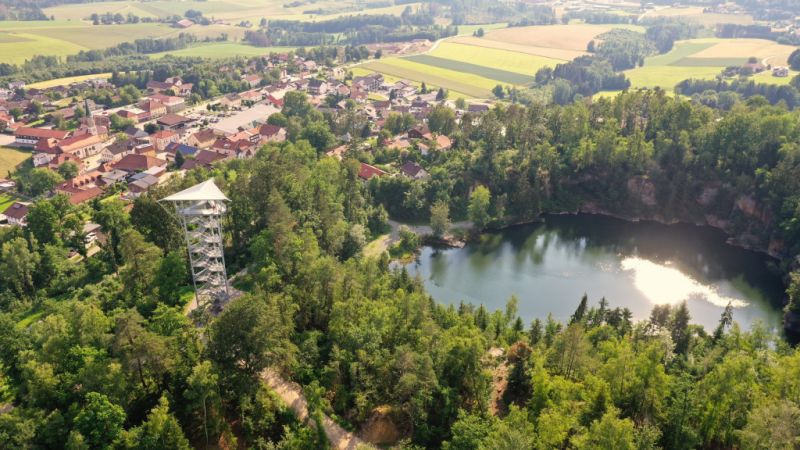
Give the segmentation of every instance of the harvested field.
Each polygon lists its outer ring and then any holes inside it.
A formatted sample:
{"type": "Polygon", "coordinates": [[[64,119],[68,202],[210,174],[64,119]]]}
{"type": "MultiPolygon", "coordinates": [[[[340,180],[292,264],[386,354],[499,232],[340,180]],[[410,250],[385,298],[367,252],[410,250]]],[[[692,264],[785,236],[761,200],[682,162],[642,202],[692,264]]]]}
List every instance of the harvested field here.
{"type": "Polygon", "coordinates": [[[513,52],[539,56],[552,59],[564,61],[570,60],[587,53],[583,51],[555,48],[542,47],[508,43],[482,38],[461,36],[449,39],[445,42],[469,45],[475,47],[503,50],[513,52]]]}
{"type": "Polygon", "coordinates": [[[771,64],[782,65],[786,65],[788,57],[797,47],[786,45],[782,45],[772,41],[760,39],[703,39],[698,42],[711,42],[715,44],[692,55],[693,58],[727,58],[748,57],[755,56],[760,60],[769,58],[771,64]]]}
{"type": "Polygon", "coordinates": [[[622,25],[605,25],[574,24],[570,25],[560,25],[517,27],[496,30],[486,33],[484,39],[520,45],[571,50],[583,52],[586,50],[588,43],[599,35],[615,28],[623,28],[641,31],[642,27],[622,25]]]}
{"type": "Polygon", "coordinates": [[[101,73],[99,74],[85,75],[61,78],[29,84],[27,87],[31,88],[44,89],[59,86],[67,86],[73,83],[75,83],[93,79],[102,78],[109,79],[112,75],[112,73],[101,73]]]}
{"type": "Polygon", "coordinates": [[[469,63],[462,61],[451,60],[429,55],[416,55],[403,58],[404,59],[434,67],[465,73],[471,74],[509,84],[519,85],[532,83],[534,80],[533,76],[493,68],[469,63]]]}

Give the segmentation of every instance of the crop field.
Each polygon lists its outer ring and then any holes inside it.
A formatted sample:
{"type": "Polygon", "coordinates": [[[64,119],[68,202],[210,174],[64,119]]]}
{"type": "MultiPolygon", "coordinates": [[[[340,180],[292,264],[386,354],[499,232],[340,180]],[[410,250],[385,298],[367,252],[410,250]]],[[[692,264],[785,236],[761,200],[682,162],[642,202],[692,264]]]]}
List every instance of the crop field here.
{"type": "Polygon", "coordinates": [[[559,60],[571,60],[586,53],[585,51],[555,48],[542,47],[514,44],[491,40],[483,38],[460,36],[446,40],[449,43],[457,43],[481,48],[503,50],[512,52],[538,56],[559,60]]]}
{"type": "Polygon", "coordinates": [[[85,75],[61,78],[29,84],[26,86],[29,88],[45,89],[57,86],[67,86],[73,83],[75,83],[93,79],[102,78],[109,79],[112,75],[112,73],[102,73],[98,74],[85,75]]]}
{"type": "Polygon", "coordinates": [[[0,35],[5,35],[7,39],[13,39],[13,42],[4,42],[0,43],[0,61],[15,64],[19,64],[30,58],[34,55],[62,55],[73,54],[85,49],[85,47],[69,42],[44,36],[26,33],[16,33],[12,34],[0,33],[0,35]]]}
{"type": "MultiPolygon", "coordinates": [[[[372,14],[400,14],[407,5],[397,5],[363,10],[364,4],[354,1],[339,2],[331,0],[308,1],[296,6],[285,7],[286,1],[280,0],[263,0],[256,2],[245,0],[219,0],[197,1],[170,0],[138,1],[129,0],[97,3],[61,5],[44,9],[45,14],[54,16],[58,20],[70,20],[77,21],[84,20],[93,13],[103,14],[108,12],[114,14],[118,13],[125,15],[130,12],[141,17],[157,17],[164,18],[176,15],[183,16],[188,9],[199,10],[207,17],[236,23],[245,20],[257,23],[261,18],[276,19],[311,20],[322,20],[348,14],[356,14],[367,11],[372,14]],[[305,14],[306,11],[318,9],[333,11],[341,11],[325,15],[305,14]]],[[[413,8],[419,3],[410,3],[413,8]]]]}
{"type": "Polygon", "coordinates": [[[16,167],[31,157],[31,153],[13,148],[0,146],[0,177],[6,177],[8,173],[14,171],[16,167]]]}
{"type": "Polygon", "coordinates": [[[266,55],[272,52],[286,52],[295,49],[292,47],[257,47],[246,44],[230,42],[214,42],[216,43],[200,44],[182,49],[168,52],[152,54],[150,57],[155,58],[160,58],[167,55],[187,57],[199,57],[216,59],[237,56],[243,56],[247,57],[252,56],[266,55]]]}
{"type": "Polygon", "coordinates": [[[534,80],[533,76],[518,73],[469,63],[462,61],[447,59],[429,55],[423,54],[403,58],[403,59],[438,68],[456,71],[464,73],[476,75],[481,77],[499,81],[503,83],[517,85],[532,83],[534,80]]]}
{"type": "MultiPolygon", "coordinates": [[[[795,49],[791,46],[781,45],[771,41],[756,39],[696,39],[678,42],[671,52],[646,59],[644,66],[625,72],[631,82],[633,87],[654,87],[658,86],[671,91],[677,83],[688,78],[712,79],[721,73],[725,67],[742,65],[751,57],[757,58],[759,62],[776,65],[785,65],[789,54],[795,49]]],[[[775,84],[785,84],[792,78],[774,78],[769,71],[756,75],[753,79],[760,83],[775,84]]]]}
{"type": "Polygon", "coordinates": [[[397,59],[392,60],[388,59],[380,62],[374,61],[358,66],[372,72],[378,72],[398,78],[417,81],[424,81],[428,87],[435,86],[442,87],[449,90],[466,94],[471,97],[484,98],[489,97],[489,92],[498,82],[472,75],[467,75],[444,69],[439,69],[405,60],[397,59]]]}
{"type": "Polygon", "coordinates": [[[479,29],[483,29],[485,33],[486,32],[496,29],[505,28],[507,27],[507,23],[504,22],[500,23],[485,24],[471,25],[458,25],[458,36],[467,35],[471,35],[479,29]]]}
{"type": "Polygon", "coordinates": [[[752,16],[745,14],[729,14],[703,13],[703,7],[668,7],[651,10],[646,12],[642,17],[649,18],[664,17],[685,19],[693,21],[705,26],[713,27],[715,25],[725,23],[748,25],[754,22],[752,16]]]}
{"type": "Polygon", "coordinates": [[[512,51],[482,47],[451,42],[447,40],[442,42],[433,50],[428,53],[429,55],[450,60],[461,61],[476,65],[532,76],[543,66],[553,66],[565,60],[555,58],[550,58],[512,51]]]}
{"type": "Polygon", "coordinates": [[[644,87],[649,88],[660,87],[667,91],[672,91],[675,85],[684,80],[689,78],[702,79],[712,79],[719,75],[722,69],[719,67],[695,67],[691,68],[675,66],[650,66],[646,63],[644,67],[633,69],[625,72],[626,76],[630,79],[632,88],[644,87]]]}
{"type": "Polygon", "coordinates": [[[623,28],[638,31],[645,31],[642,27],[631,25],[604,25],[582,24],[572,24],[568,25],[557,25],[516,27],[493,30],[486,33],[483,39],[510,44],[533,47],[538,47],[585,52],[588,43],[599,35],[615,28],[623,28]]]}
{"type": "MultiPolygon", "coordinates": [[[[400,14],[406,6],[418,7],[419,3],[369,9],[363,9],[364,5],[353,0],[344,3],[331,0],[307,1],[302,4],[286,8],[284,0],[219,0],[197,1],[172,0],[138,1],[116,1],[61,5],[43,9],[46,15],[55,17],[54,21],[0,21],[0,61],[19,64],[34,55],[65,56],[84,50],[105,48],[143,38],[164,38],[186,32],[193,34],[200,38],[216,38],[225,33],[234,42],[242,39],[247,29],[236,25],[242,21],[258,24],[262,18],[304,20],[313,21],[330,19],[338,16],[368,12],[374,14],[400,14]],[[147,23],[108,25],[93,25],[87,20],[93,13],[134,14],[140,17],[164,18],[176,15],[182,16],[189,9],[201,10],[208,18],[225,20],[225,23],[202,26],[197,25],[187,29],[177,29],[165,23],[147,23]],[[322,9],[332,12],[326,15],[304,14],[311,9],[322,9]]],[[[185,54],[203,56],[208,52],[214,57],[223,56],[209,49],[196,52],[187,49],[185,54]]],[[[247,50],[239,45],[235,54],[246,55],[261,54],[260,50],[247,50]]]]}

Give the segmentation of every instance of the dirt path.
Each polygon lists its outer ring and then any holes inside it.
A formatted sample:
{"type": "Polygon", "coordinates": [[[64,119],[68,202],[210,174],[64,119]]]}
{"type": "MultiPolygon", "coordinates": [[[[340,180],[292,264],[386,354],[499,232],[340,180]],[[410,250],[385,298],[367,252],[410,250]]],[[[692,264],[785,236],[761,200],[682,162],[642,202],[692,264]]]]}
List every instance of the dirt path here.
{"type": "Polygon", "coordinates": [[[503,362],[494,369],[492,376],[492,387],[490,397],[489,409],[491,414],[498,417],[505,414],[506,410],[506,406],[503,399],[508,383],[508,366],[506,362],[503,362]]]}
{"type": "Polygon", "coordinates": [[[497,347],[493,347],[488,350],[485,357],[495,361],[502,358],[502,362],[495,367],[492,372],[492,377],[489,408],[490,414],[499,417],[503,415],[507,412],[506,406],[503,399],[508,383],[508,371],[509,367],[505,355],[504,349],[497,347]]]}
{"type": "MultiPolygon", "coordinates": [[[[307,403],[300,386],[296,383],[287,381],[281,377],[272,369],[268,369],[262,374],[262,378],[267,385],[292,409],[299,420],[313,422],[309,417],[307,403]]],[[[354,450],[358,448],[368,449],[373,447],[352,433],[347,431],[340,426],[325,414],[323,417],[323,427],[332,449],[341,450],[354,450]]]]}

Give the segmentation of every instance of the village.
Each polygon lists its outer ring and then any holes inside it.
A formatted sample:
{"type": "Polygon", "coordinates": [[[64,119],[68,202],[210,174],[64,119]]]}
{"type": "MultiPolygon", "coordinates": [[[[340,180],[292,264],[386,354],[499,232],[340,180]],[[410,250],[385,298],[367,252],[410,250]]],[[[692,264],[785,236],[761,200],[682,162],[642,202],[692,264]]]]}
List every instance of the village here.
{"type": "MultiPolygon", "coordinates": [[[[285,142],[288,137],[287,127],[271,123],[270,117],[282,111],[286,93],[297,91],[305,93],[310,105],[325,114],[356,113],[365,124],[361,136],[341,135],[324,153],[341,160],[350,148],[362,150],[377,146],[398,152],[404,162],[379,166],[360,161],[359,177],[365,180],[378,176],[405,176],[417,180],[429,175],[418,161],[434,152],[446,151],[453,145],[449,136],[431,133],[425,122],[435,104],[445,104],[455,109],[457,117],[488,111],[490,104],[447,101],[442,90],[428,90],[404,79],[389,84],[380,73],[348,78],[344,68],[319,66],[313,61],[288,54],[265,56],[264,68],[280,71],[280,82],[268,83],[255,68],[241,77],[249,89],[190,104],[193,85],[176,76],[148,82],[143,96],[131,104],[106,109],[88,98],[59,109],[52,100],[89,88],[121,91],[106,79],[98,78],[46,89],[25,88],[24,83],[12,83],[0,92],[0,126],[6,133],[0,136],[0,144],[31,151],[34,170],[47,170],[62,175],[53,187],[33,196],[24,194],[10,174],[1,174],[0,191],[16,199],[0,215],[0,226],[25,225],[29,206],[38,199],[63,194],[73,206],[113,196],[128,202],[190,169],[201,167],[210,168],[220,161],[252,158],[262,145],[285,142]],[[402,118],[406,126],[400,133],[387,131],[386,122],[392,114],[402,118]],[[74,129],[54,126],[65,121],[75,123],[74,129]],[[404,158],[413,152],[416,158],[404,158]]],[[[85,227],[87,248],[93,247],[100,232],[98,224],[87,223],[85,227]]]]}

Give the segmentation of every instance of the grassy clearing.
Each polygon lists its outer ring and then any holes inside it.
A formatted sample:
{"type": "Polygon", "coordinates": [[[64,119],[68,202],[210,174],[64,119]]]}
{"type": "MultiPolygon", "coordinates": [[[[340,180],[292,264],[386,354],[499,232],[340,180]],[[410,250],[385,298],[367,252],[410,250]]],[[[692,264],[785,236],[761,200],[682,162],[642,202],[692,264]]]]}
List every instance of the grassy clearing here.
{"type": "Polygon", "coordinates": [[[475,46],[444,41],[433,51],[427,54],[434,56],[447,59],[466,62],[472,64],[530,76],[544,66],[553,66],[564,61],[559,59],[550,58],[512,51],[475,46]]]}
{"type": "Polygon", "coordinates": [[[14,171],[18,166],[31,157],[31,152],[23,151],[13,148],[0,146],[0,177],[7,177],[9,173],[14,171]]]}
{"type": "Polygon", "coordinates": [[[485,98],[489,97],[489,92],[498,82],[473,75],[463,74],[449,70],[441,69],[400,59],[388,59],[381,62],[371,62],[361,66],[367,69],[400,78],[426,83],[429,86],[439,86],[452,91],[462,92],[472,97],[485,98]]]}
{"type": "Polygon", "coordinates": [[[294,47],[257,47],[247,44],[227,42],[214,42],[216,43],[201,44],[178,50],[150,55],[153,58],[159,58],[168,55],[187,57],[222,58],[237,56],[257,56],[269,54],[271,52],[286,52],[294,49],[294,47]]]}
{"type": "Polygon", "coordinates": [[[0,213],[1,213],[6,210],[9,206],[15,202],[15,198],[10,195],[6,194],[0,194],[0,213]]]}
{"type": "Polygon", "coordinates": [[[102,73],[98,74],[68,77],[33,83],[26,86],[30,88],[44,89],[58,86],[67,86],[73,83],[76,83],[93,79],[102,78],[107,79],[111,77],[113,73],[102,73]]]}
{"type": "Polygon", "coordinates": [[[441,58],[425,54],[426,55],[416,55],[403,58],[403,59],[438,68],[456,71],[471,74],[509,84],[517,85],[530,84],[535,80],[532,76],[469,63],[462,61],[441,58]]]}
{"type": "Polygon", "coordinates": [[[16,327],[21,330],[23,330],[27,328],[35,322],[44,316],[44,311],[39,310],[37,311],[33,311],[27,315],[17,322],[16,327]]]}
{"type": "Polygon", "coordinates": [[[752,76],[751,79],[758,83],[780,85],[787,85],[791,83],[792,79],[800,74],[800,72],[794,71],[790,71],[789,76],[787,77],[773,77],[771,71],[766,71],[752,76]]]}
{"type": "Polygon", "coordinates": [[[365,246],[362,251],[365,258],[379,258],[384,252],[388,251],[389,247],[388,245],[390,238],[390,234],[385,234],[380,236],[365,246]]]}

